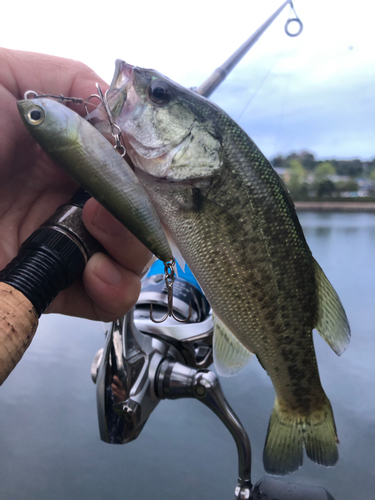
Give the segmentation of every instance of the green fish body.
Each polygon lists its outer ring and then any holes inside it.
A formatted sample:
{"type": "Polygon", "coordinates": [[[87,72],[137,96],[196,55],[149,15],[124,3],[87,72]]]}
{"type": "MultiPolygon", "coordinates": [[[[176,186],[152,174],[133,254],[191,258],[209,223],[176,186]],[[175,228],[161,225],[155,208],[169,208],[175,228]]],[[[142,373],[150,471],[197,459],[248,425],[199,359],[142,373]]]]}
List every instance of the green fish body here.
{"type": "Polygon", "coordinates": [[[113,147],[92,125],[77,114],[62,104],[52,100],[43,98],[39,99],[19,101],[18,106],[20,114],[27,128],[31,134],[42,147],[68,174],[94,197],[126,227],[148,248],[160,259],[164,261],[171,261],[172,254],[169,245],[157,214],[138,178],[123,158],[115,151],[113,147]]]}
{"type": "Polygon", "coordinates": [[[337,354],[341,354],[349,341],[350,331],[346,316],[338,296],[312,255],[303,235],[293,203],[275,171],[250,138],[228,115],[211,102],[171,81],[157,72],[131,66],[118,60],[114,82],[121,82],[123,92],[113,83],[109,91],[128,96],[117,120],[124,132],[128,153],[173,245],[177,255],[185,260],[199,282],[211,305],[215,316],[214,357],[219,374],[226,376],[237,373],[254,352],[272,380],[276,394],[275,405],[270,419],[263,460],[266,471],[275,474],[288,474],[302,465],[304,445],[310,460],[331,467],[338,461],[337,436],[331,405],[321,386],[311,332],[315,327],[337,354]]]}

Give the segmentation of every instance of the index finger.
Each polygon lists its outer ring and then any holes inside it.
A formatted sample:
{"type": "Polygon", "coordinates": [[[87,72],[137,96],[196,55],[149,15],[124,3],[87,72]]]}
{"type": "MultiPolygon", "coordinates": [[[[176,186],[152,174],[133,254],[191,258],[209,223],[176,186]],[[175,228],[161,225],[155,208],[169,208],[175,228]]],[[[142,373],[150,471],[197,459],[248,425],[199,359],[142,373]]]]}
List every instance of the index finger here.
{"type": "MultiPolygon", "coordinates": [[[[0,49],[0,100],[1,104],[0,113],[0,149],[4,162],[12,162],[13,157],[23,151],[29,151],[34,143],[24,126],[17,110],[16,102],[23,99],[26,90],[33,90],[40,93],[79,97],[85,99],[95,91],[95,83],[99,82],[104,92],[108,86],[89,67],[77,61],[42,54],[4,49],[0,49]]],[[[72,105],[75,111],[81,115],[85,115],[85,109],[83,105],[72,105]]]]}
{"type": "Polygon", "coordinates": [[[131,271],[141,277],[152,257],[152,253],[133,235],[117,220],[94,199],[90,199],[86,204],[82,214],[84,223],[89,232],[104,246],[114,260],[118,262],[123,267],[131,271]]]}
{"type": "Polygon", "coordinates": [[[95,83],[98,81],[105,91],[108,86],[98,76],[94,71],[84,64],[80,62],[68,59],[36,53],[10,50],[11,49],[0,49],[0,84],[6,88],[16,99],[22,99],[26,91],[31,89],[41,93],[61,94],[68,96],[80,97],[85,98],[92,94],[95,89],[95,83]]]}

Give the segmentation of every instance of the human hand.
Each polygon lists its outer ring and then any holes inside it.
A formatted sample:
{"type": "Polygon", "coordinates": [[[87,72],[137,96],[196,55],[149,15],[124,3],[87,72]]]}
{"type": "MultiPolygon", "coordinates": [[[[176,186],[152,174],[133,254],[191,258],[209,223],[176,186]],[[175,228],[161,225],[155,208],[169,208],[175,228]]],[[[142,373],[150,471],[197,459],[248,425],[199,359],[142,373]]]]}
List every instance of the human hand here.
{"type": "Polygon", "coordinates": [[[126,391],[123,385],[117,375],[114,375],[113,378],[111,385],[112,390],[114,398],[115,398],[116,402],[121,402],[126,400],[126,391]]]}
{"type": "MultiPolygon", "coordinates": [[[[16,255],[22,242],[62,204],[68,202],[78,186],[67,174],[58,168],[28,133],[18,113],[16,101],[22,99],[26,90],[34,90],[39,93],[52,94],[85,98],[95,92],[95,83],[99,82],[104,91],[107,87],[91,69],[76,61],[32,53],[0,49],[0,265],[1,270],[16,255]]],[[[110,321],[120,316],[130,309],[137,299],[140,289],[140,276],[152,254],[125,228],[94,200],[90,199],[83,209],[83,220],[88,230],[110,254],[95,254],[87,263],[82,279],[59,294],[47,311],[105,321],[110,321]]],[[[85,111],[82,105],[71,105],[73,109],[82,115],[85,111]]]]}

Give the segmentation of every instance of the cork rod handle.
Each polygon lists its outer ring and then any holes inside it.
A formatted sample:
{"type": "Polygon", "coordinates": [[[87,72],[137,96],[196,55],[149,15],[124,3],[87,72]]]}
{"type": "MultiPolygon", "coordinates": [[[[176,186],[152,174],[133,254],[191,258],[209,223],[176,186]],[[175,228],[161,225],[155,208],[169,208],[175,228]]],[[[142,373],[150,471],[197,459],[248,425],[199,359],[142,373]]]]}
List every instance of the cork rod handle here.
{"type": "Polygon", "coordinates": [[[80,188],[67,205],[62,206],[23,243],[18,253],[10,263],[0,273],[0,386],[20,360],[32,340],[38,325],[38,319],[45,311],[54,298],[63,290],[67,288],[78,278],[82,275],[86,262],[95,252],[103,250],[97,241],[87,231],[82,221],[82,208],[90,195],[80,188]]]}
{"type": "Polygon", "coordinates": [[[3,383],[22,357],[32,340],[38,325],[38,315],[33,305],[20,291],[5,283],[0,283],[0,385],[3,383]]]}

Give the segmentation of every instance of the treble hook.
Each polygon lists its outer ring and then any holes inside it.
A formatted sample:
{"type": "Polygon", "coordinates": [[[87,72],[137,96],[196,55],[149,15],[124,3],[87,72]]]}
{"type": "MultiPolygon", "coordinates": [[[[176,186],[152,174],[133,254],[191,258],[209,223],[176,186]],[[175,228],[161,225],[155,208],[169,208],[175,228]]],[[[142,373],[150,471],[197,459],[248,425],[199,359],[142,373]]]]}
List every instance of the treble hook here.
{"type": "Polygon", "coordinates": [[[189,321],[191,317],[192,311],[191,302],[189,305],[189,316],[185,319],[180,319],[174,314],[173,307],[173,285],[175,277],[175,273],[174,269],[175,263],[174,258],[169,262],[164,263],[165,282],[167,289],[167,312],[163,318],[157,321],[153,316],[153,308],[151,303],[150,306],[150,319],[155,323],[161,323],[165,321],[168,317],[172,317],[174,319],[178,322],[184,323],[189,321]]]}
{"type": "Polygon", "coordinates": [[[96,83],[96,87],[99,94],[92,94],[86,99],[85,108],[87,115],[89,115],[87,105],[91,98],[98,98],[103,106],[109,122],[111,130],[111,135],[115,139],[115,143],[114,149],[123,157],[125,156],[126,150],[123,144],[122,145],[121,129],[118,124],[116,124],[112,116],[110,108],[108,104],[107,96],[108,90],[103,94],[101,89],[98,83],[96,83]]]}

